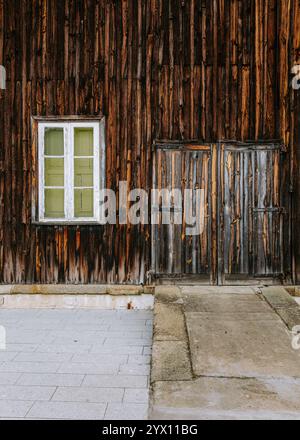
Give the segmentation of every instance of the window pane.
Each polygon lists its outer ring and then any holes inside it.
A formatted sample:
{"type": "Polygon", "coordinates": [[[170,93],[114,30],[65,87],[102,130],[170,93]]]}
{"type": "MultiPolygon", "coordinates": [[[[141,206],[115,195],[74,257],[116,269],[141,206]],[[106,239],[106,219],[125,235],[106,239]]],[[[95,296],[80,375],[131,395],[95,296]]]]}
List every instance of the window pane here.
{"type": "Polygon", "coordinates": [[[91,128],[75,128],[74,131],[74,152],[75,156],[93,156],[94,152],[93,143],[93,129],[91,128]]]}
{"type": "Polygon", "coordinates": [[[45,192],[45,218],[63,218],[65,217],[64,210],[64,190],[62,189],[46,189],[45,192]]]}
{"type": "Polygon", "coordinates": [[[48,156],[63,156],[64,154],[64,129],[62,128],[46,128],[45,131],[45,155],[48,156]]]}
{"type": "Polygon", "coordinates": [[[75,210],[75,217],[78,218],[87,218],[94,217],[94,193],[92,189],[88,189],[78,190],[76,189],[74,193],[75,197],[74,196],[75,210]]]}
{"type": "Polygon", "coordinates": [[[55,186],[53,187],[59,186],[63,187],[64,185],[64,159],[45,158],[45,186],[55,186]]]}
{"type": "Polygon", "coordinates": [[[93,159],[75,159],[74,162],[74,175],[75,173],[74,183],[75,187],[92,187],[93,185],[93,159]]]}

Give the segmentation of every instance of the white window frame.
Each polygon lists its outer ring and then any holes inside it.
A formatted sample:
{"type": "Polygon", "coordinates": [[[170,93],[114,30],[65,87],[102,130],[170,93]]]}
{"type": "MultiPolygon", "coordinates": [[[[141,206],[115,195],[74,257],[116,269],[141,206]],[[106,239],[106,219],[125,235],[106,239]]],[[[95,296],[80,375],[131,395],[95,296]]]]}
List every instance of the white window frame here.
{"type": "MultiPolygon", "coordinates": [[[[105,177],[104,174],[105,167],[104,136],[104,126],[102,121],[98,122],[69,122],[38,122],[38,144],[39,194],[38,198],[39,202],[39,223],[54,224],[100,224],[100,190],[104,188],[105,177]],[[75,187],[74,182],[74,132],[75,128],[92,128],[94,136],[94,153],[93,157],[94,165],[93,181],[94,199],[94,216],[89,218],[75,217],[74,194],[75,187]],[[60,188],[58,187],[45,187],[45,130],[48,128],[63,128],[64,132],[64,156],[46,156],[52,158],[64,158],[64,200],[65,218],[49,218],[45,217],[45,188],[60,188]]],[[[92,158],[92,156],[80,156],[81,159],[88,158],[92,158]]]]}

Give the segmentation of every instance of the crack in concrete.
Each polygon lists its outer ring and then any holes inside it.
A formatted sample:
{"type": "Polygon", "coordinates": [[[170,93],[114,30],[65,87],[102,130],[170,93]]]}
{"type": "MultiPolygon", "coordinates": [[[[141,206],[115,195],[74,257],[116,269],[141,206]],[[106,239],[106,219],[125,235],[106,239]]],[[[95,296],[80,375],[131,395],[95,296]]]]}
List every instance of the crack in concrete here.
{"type": "Polygon", "coordinates": [[[190,370],[192,378],[196,378],[197,377],[194,370],[193,365],[192,358],[192,354],[191,350],[190,341],[187,323],[186,315],[184,312],[184,300],[182,291],[182,287],[179,287],[181,295],[182,301],[183,301],[180,307],[181,312],[183,316],[184,323],[185,329],[185,333],[187,348],[188,355],[190,367],[190,370]]]}

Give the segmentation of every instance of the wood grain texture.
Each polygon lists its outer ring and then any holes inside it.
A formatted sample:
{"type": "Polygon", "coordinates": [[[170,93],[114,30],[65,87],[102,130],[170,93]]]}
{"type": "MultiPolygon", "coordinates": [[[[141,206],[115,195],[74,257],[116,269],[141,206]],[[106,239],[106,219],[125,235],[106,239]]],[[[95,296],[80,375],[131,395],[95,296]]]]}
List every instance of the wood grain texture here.
{"type": "Polygon", "coordinates": [[[153,227],[154,238],[153,243],[153,263],[152,268],[156,275],[160,274],[167,275],[200,275],[215,284],[216,278],[215,268],[216,264],[216,236],[214,235],[216,226],[216,171],[215,166],[216,146],[206,145],[183,145],[180,149],[176,145],[157,145],[153,172],[155,177],[154,186],[158,191],[169,190],[180,190],[182,197],[175,200],[172,197],[171,204],[170,224],[166,224],[164,218],[168,204],[167,198],[159,197],[155,204],[155,212],[157,212],[159,224],[153,227]],[[195,191],[204,189],[201,199],[201,213],[198,217],[198,227],[202,228],[204,233],[192,235],[188,230],[192,228],[191,220],[197,211],[195,191]],[[186,190],[194,191],[190,207],[186,204],[184,199],[186,190]],[[178,218],[182,220],[179,225],[178,218]]]}
{"type": "MultiPolygon", "coordinates": [[[[39,227],[32,224],[32,189],[35,185],[33,141],[31,127],[31,116],[77,115],[106,117],[106,142],[107,154],[106,177],[108,187],[117,190],[120,181],[127,180],[129,188],[140,187],[149,190],[152,186],[152,143],[158,139],[185,141],[192,139],[207,143],[228,139],[240,141],[282,139],[288,151],[284,173],[290,180],[299,164],[294,141],[296,126],[294,95],[289,85],[291,65],[299,58],[300,42],[299,28],[300,14],[299,0],[13,0],[0,0],[0,61],[7,69],[7,91],[0,91],[0,283],[140,283],[146,281],[151,262],[151,229],[147,226],[68,227],[39,227]]],[[[205,259],[200,253],[196,265],[205,265],[205,259]]],[[[233,261],[239,261],[240,255],[233,255],[233,261]]],[[[235,238],[241,244],[242,235],[235,238]]]]}

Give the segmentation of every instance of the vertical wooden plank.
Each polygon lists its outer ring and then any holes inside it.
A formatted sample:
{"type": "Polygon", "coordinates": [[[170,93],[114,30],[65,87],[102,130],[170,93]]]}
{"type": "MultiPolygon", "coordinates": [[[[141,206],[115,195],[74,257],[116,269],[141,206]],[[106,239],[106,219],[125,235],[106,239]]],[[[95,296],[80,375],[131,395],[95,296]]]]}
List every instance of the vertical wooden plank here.
{"type": "Polygon", "coordinates": [[[289,85],[289,79],[290,65],[289,52],[290,30],[290,22],[291,0],[280,0],[279,5],[279,77],[279,112],[280,136],[283,140],[286,146],[288,146],[290,138],[289,123],[289,92],[290,94],[289,85]]]}
{"type": "Polygon", "coordinates": [[[257,0],[255,3],[255,141],[263,137],[261,136],[262,130],[262,110],[263,104],[262,99],[263,87],[262,83],[263,55],[264,46],[263,48],[263,15],[264,17],[263,0],[257,0]]]}
{"type": "Polygon", "coordinates": [[[211,218],[211,273],[211,284],[218,284],[218,232],[217,228],[218,222],[218,190],[219,174],[218,167],[220,166],[218,163],[218,149],[215,143],[212,147],[212,153],[211,165],[212,169],[211,180],[211,218]]]}
{"type": "MultiPolygon", "coordinates": [[[[294,91],[294,101],[295,109],[293,115],[293,140],[294,150],[292,166],[292,173],[294,177],[295,189],[294,198],[293,196],[294,209],[292,215],[292,222],[293,226],[292,237],[292,243],[294,243],[293,250],[293,271],[295,283],[299,283],[300,279],[300,228],[299,224],[300,212],[300,95],[299,91],[294,91]]],[[[300,1],[294,1],[293,32],[293,48],[292,65],[300,65],[300,34],[298,30],[300,19],[300,1]]]]}

